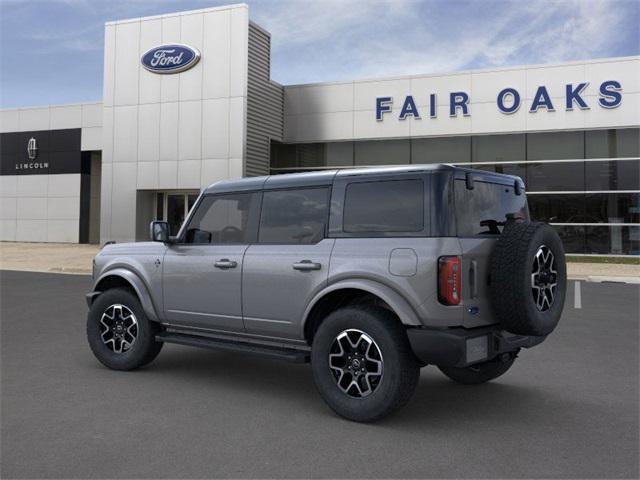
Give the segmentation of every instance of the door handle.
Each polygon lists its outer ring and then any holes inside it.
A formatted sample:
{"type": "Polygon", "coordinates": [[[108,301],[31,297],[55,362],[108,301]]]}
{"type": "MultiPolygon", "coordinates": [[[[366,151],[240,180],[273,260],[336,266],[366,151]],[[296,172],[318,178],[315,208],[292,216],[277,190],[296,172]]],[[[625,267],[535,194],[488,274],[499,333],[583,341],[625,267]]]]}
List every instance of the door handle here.
{"type": "Polygon", "coordinates": [[[217,268],[224,269],[228,269],[237,267],[237,262],[235,261],[231,261],[228,259],[220,259],[213,264],[217,268]]]}
{"type": "Polygon", "coordinates": [[[309,260],[302,260],[302,261],[294,263],[293,265],[293,269],[303,271],[321,270],[321,264],[319,263],[313,262],[309,260]]]}

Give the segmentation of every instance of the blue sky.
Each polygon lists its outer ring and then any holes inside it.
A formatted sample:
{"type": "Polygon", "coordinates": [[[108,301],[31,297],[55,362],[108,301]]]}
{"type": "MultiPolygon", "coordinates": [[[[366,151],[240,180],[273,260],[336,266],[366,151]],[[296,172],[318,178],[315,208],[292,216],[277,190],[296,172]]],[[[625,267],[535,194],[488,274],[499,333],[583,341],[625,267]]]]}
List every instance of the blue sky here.
{"type": "MultiPolygon", "coordinates": [[[[250,18],[272,33],[272,78],[280,83],[289,84],[410,74],[446,72],[478,68],[555,62],[640,54],[640,0],[576,0],[554,1],[520,0],[505,1],[411,0],[249,0],[250,18]]],[[[102,100],[103,25],[106,21],[195,9],[238,2],[228,1],[170,0],[0,0],[0,107],[28,106],[102,100]]]]}

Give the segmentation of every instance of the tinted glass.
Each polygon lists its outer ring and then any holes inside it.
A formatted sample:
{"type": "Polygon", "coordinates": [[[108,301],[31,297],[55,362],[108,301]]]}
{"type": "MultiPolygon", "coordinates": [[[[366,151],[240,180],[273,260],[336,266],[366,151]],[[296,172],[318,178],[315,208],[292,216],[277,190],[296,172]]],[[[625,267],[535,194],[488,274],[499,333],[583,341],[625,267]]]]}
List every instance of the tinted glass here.
{"type": "Polygon", "coordinates": [[[183,194],[167,194],[167,222],[169,223],[170,231],[170,235],[177,235],[185,217],[185,198],[183,194]]]}
{"type": "Polygon", "coordinates": [[[393,181],[363,182],[349,184],[346,189],[343,219],[343,228],[345,232],[352,233],[381,232],[419,232],[424,230],[424,184],[422,180],[395,180],[393,181]]]}
{"type": "Polygon", "coordinates": [[[590,222],[585,215],[585,198],[584,194],[529,194],[528,201],[531,218],[536,221],[541,221],[551,223],[588,223],[590,222]]]}
{"type": "Polygon", "coordinates": [[[495,135],[477,136],[473,137],[473,146],[472,151],[473,155],[472,162],[522,161],[526,159],[526,145],[525,134],[515,134],[511,135],[495,135]]]}
{"type": "Polygon", "coordinates": [[[285,168],[307,168],[333,166],[352,166],[354,162],[354,149],[353,142],[339,142],[304,144],[283,144],[272,141],[271,148],[271,167],[280,169],[285,168]]]}
{"type": "Polygon", "coordinates": [[[623,226],[606,226],[598,227],[590,226],[586,227],[586,253],[603,254],[632,254],[636,255],[640,254],[640,227],[634,226],[627,227],[623,226]]]}
{"type": "Polygon", "coordinates": [[[471,137],[444,137],[442,138],[414,139],[411,146],[411,163],[417,164],[424,163],[466,163],[471,161],[471,137]]]}
{"type": "Polygon", "coordinates": [[[188,226],[185,237],[185,243],[204,244],[226,244],[249,243],[254,240],[253,229],[249,223],[250,214],[257,194],[245,193],[243,194],[236,194],[209,196],[204,197],[198,206],[188,226]]]}
{"type": "Polygon", "coordinates": [[[584,226],[554,226],[562,241],[566,253],[592,253],[586,251],[586,240],[585,236],[586,234],[584,226]]]}
{"type": "Polygon", "coordinates": [[[640,193],[623,193],[619,194],[586,194],[586,223],[640,223],[640,193]]]}
{"type": "Polygon", "coordinates": [[[259,232],[259,242],[264,243],[309,244],[316,243],[323,239],[328,218],[329,190],[324,188],[303,189],[264,192],[259,232]]]}
{"type": "Polygon", "coordinates": [[[512,214],[517,218],[529,219],[529,214],[525,195],[515,195],[513,187],[502,185],[475,181],[473,190],[467,190],[465,180],[455,180],[455,198],[458,236],[470,236],[497,233],[495,229],[497,227],[493,222],[505,222],[508,214],[512,214]],[[482,226],[481,223],[490,222],[482,226]]]}
{"type": "Polygon", "coordinates": [[[586,171],[586,189],[591,191],[598,190],[636,190],[640,189],[640,160],[619,160],[617,161],[601,161],[586,162],[585,173],[586,171]]]}
{"type": "Polygon", "coordinates": [[[584,132],[550,132],[546,133],[537,133],[527,134],[527,160],[579,159],[584,158],[584,132]]]}
{"type": "Polygon", "coordinates": [[[493,165],[472,165],[472,168],[498,173],[519,176],[524,182],[528,189],[528,185],[526,179],[526,164],[495,164],[493,165]]]}
{"type": "Polygon", "coordinates": [[[585,183],[585,162],[562,162],[558,163],[533,163],[527,164],[527,176],[526,174],[527,188],[530,191],[584,191],[585,183]]]}
{"type": "Polygon", "coordinates": [[[607,158],[630,157],[636,157],[640,156],[640,129],[610,129],[608,130],[598,130],[585,132],[586,158],[607,158]]]}
{"type": "Polygon", "coordinates": [[[408,164],[411,162],[410,153],[411,149],[409,140],[386,140],[382,141],[361,141],[355,143],[355,165],[377,165],[408,164]]]}

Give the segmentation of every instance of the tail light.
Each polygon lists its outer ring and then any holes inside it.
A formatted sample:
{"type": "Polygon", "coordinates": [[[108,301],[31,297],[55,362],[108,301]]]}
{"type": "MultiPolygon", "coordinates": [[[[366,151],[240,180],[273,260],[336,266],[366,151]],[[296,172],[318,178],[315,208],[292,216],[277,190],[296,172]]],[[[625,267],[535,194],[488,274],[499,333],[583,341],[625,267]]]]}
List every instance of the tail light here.
{"type": "Polygon", "coordinates": [[[456,256],[445,256],[438,259],[438,298],[441,303],[447,305],[458,305],[460,302],[461,280],[460,258],[456,256]]]}

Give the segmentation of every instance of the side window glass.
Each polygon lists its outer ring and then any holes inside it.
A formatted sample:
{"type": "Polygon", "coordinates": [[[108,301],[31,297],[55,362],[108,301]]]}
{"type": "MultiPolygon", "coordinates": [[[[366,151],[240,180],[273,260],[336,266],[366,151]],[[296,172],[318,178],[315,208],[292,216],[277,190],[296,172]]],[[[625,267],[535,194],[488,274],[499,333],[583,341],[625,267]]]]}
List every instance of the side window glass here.
{"type": "Polygon", "coordinates": [[[329,194],[328,188],[310,188],[304,189],[273,191],[268,191],[263,194],[263,199],[259,233],[259,243],[311,244],[316,243],[323,239],[328,216],[329,194]]]}
{"type": "Polygon", "coordinates": [[[184,242],[190,244],[228,244],[249,243],[253,241],[252,229],[249,220],[256,201],[256,193],[242,193],[241,194],[213,195],[204,197],[196,210],[187,227],[184,242]]]}
{"type": "Polygon", "coordinates": [[[415,180],[397,180],[351,183],[346,188],[343,219],[343,230],[348,233],[368,233],[389,232],[406,233],[421,232],[424,228],[424,184],[422,180],[415,180]]]}

